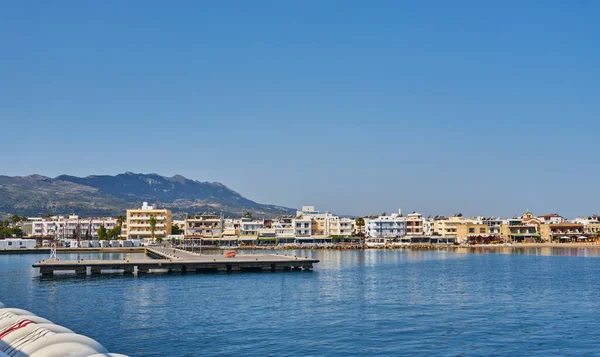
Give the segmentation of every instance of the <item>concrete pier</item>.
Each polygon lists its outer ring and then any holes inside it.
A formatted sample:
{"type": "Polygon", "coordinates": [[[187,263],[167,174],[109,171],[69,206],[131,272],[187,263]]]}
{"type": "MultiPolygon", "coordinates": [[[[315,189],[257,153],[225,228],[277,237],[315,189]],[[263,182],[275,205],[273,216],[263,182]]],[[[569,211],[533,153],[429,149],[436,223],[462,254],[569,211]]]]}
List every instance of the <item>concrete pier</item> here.
{"type": "Polygon", "coordinates": [[[169,273],[216,272],[263,271],[280,271],[313,270],[313,264],[320,262],[316,259],[277,254],[256,254],[238,255],[232,258],[227,258],[223,255],[203,255],[173,248],[153,247],[147,247],[145,253],[157,259],[107,260],[47,260],[34,263],[33,267],[40,269],[40,273],[47,276],[52,275],[57,271],[70,271],[80,275],[93,275],[108,272],[122,271],[123,274],[145,274],[154,271],[163,271],[169,273]]]}

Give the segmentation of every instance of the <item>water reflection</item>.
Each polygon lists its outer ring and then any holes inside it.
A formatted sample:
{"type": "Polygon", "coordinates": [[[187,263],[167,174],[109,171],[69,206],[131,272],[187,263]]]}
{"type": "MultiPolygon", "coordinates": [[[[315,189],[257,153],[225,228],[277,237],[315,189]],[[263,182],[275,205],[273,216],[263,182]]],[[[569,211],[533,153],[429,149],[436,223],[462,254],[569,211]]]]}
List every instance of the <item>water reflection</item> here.
{"type": "Polygon", "coordinates": [[[600,249],[597,247],[522,247],[505,247],[507,246],[491,247],[463,247],[454,249],[455,253],[490,254],[509,254],[526,255],[549,256],[563,256],[586,257],[600,257],[600,249]]]}

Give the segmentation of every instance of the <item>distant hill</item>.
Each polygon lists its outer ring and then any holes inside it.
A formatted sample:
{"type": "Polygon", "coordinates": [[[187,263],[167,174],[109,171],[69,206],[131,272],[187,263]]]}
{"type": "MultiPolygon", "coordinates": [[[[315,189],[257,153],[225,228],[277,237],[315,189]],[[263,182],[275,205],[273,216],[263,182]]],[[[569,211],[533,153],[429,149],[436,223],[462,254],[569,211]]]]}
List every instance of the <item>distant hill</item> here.
{"type": "Polygon", "coordinates": [[[144,201],[168,208],[177,213],[191,215],[204,212],[222,212],[226,216],[240,216],[248,210],[258,217],[269,217],[289,214],[293,214],[295,210],[280,206],[261,204],[248,199],[218,182],[202,182],[188,179],[182,176],[165,177],[157,174],[139,174],[128,172],[114,176],[106,175],[79,177],[64,175],[53,178],[37,175],[18,177],[0,176],[0,212],[32,216],[75,213],[81,216],[117,215],[124,214],[126,209],[137,207],[144,201]]]}

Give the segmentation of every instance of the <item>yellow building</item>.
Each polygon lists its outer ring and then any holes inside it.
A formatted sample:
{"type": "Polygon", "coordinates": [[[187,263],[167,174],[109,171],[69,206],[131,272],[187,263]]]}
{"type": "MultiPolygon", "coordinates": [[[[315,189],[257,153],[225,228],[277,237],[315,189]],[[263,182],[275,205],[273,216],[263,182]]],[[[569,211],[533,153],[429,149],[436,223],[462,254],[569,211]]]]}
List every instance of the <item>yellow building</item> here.
{"type": "Polygon", "coordinates": [[[541,236],[539,232],[540,228],[539,221],[533,218],[528,217],[527,213],[521,218],[515,218],[506,220],[506,222],[502,224],[501,231],[501,235],[504,240],[508,242],[537,242],[541,240],[541,236]]]}
{"type": "Polygon", "coordinates": [[[600,236],[600,222],[591,222],[584,225],[584,233],[591,237],[595,238],[599,238],[600,236]]]}
{"type": "Polygon", "coordinates": [[[469,220],[462,217],[451,217],[443,219],[434,221],[434,234],[440,236],[450,238],[458,238],[458,233],[459,229],[463,229],[458,227],[467,223],[468,222],[474,222],[471,220],[469,220]]]}
{"type": "Polygon", "coordinates": [[[223,222],[221,218],[214,215],[197,215],[193,218],[186,218],[185,223],[185,231],[184,233],[186,237],[195,238],[220,238],[222,234],[221,230],[223,229],[223,222]]]}
{"type": "Polygon", "coordinates": [[[456,226],[457,230],[457,239],[459,242],[467,240],[475,239],[478,237],[487,237],[491,235],[488,225],[480,222],[476,222],[467,220],[463,223],[456,226]]]}
{"type": "Polygon", "coordinates": [[[127,230],[126,235],[128,239],[149,239],[164,238],[172,233],[172,216],[171,211],[164,209],[157,209],[153,206],[148,205],[145,201],[140,209],[131,209],[127,210],[126,224],[127,230]],[[151,217],[155,217],[156,223],[153,231],[150,223],[151,217]]]}

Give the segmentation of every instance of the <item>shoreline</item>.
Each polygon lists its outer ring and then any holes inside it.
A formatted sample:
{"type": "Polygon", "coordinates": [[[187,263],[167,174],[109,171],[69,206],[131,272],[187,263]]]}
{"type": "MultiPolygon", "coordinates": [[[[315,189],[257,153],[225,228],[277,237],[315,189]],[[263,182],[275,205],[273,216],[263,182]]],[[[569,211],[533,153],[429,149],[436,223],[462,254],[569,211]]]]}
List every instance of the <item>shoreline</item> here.
{"type": "MultiPolygon", "coordinates": [[[[273,251],[288,250],[449,250],[466,249],[489,250],[527,248],[546,248],[571,249],[575,248],[582,249],[600,249],[600,243],[516,243],[511,245],[500,244],[476,245],[462,244],[458,245],[448,244],[425,244],[393,245],[370,247],[362,246],[358,244],[332,245],[307,245],[263,246],[233,246],[229,247],[223,246],[219,247],[213,246],[194,247],[194,251],[221,251],[230,250],[234,251],[255,250],[273,251]]],[[[57,254],[80,253],[142,253],[146,251],[145,247],[138,247],[118,248],[106,247],[104,248],[57,248],[57,254]]],[[[0,249],[0,255],[23,254],[50,254],[50,248],[29,248],[27,249],[0,249]]]]}

